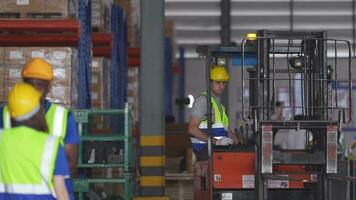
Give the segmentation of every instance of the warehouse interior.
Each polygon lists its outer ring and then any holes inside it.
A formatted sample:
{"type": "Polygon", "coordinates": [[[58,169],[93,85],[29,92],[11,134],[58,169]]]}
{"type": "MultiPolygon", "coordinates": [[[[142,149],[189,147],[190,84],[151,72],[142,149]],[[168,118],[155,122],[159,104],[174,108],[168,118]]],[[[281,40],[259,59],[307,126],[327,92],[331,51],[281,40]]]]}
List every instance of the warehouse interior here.
{"type": "MultiPolygon", "coordinates": [[[[356,200],[356,92],[355,88],[356,36],[356,0],[0,0],[0,94],[1,130],[5,134],[14,129],[6,120],[15,120],[11,114],[10,95],[18,83],[30,83],[24,71],[32,59],[39,59],[49,64],[53,77],[49,81],[46,101],[65,109],[64,123],[53,117],[53,129],[45,113],[49,136],[59,124],[67,129],[58,139],[65,152],[69,173],[64,179],[69,196],[63,200],[206,200],[277,200],[281,199],[330,200],[356,200]],[[205,145],[207,158],[201,160],[193,140],[205,145]],[[219,123],[224,125],[224,137],[216,137],[214,132],[219,123]],[[76,142],[66,143],[70,130],[79,136],[76,142]],[[197,106],[203,106],[203,116],[195,125],[197,106]],[[301,141],[302,147],[287,147],[290,141],[301,141]],[[223,79],[214,79],[215,68],[224,75],[223,79]],[[221,94],[217,95],[215,88],[217,83],[224,85],[221,94]],[[194,124],[204,136],[195,135],[194,124]],[[228,138],[227,143],[222,142],[221,138],[228,138]],[[302,139],[295,136],[301,131],[302,139]],[[281,118],[276,117],[279,109],[281,118]],[[74,149],[68,151],[67,145],[74,149]]],[[[0,132],[0,199],[15,199],[20,195],[38,195],[37,190],[10,189],[20,183],[19,179],[12,183],[6,174],[11,172],[9,155],[1,155],[7,148],[0,132]]],[[[52,189],[51,199],[61,199],[62,195],[52,189]]]]}

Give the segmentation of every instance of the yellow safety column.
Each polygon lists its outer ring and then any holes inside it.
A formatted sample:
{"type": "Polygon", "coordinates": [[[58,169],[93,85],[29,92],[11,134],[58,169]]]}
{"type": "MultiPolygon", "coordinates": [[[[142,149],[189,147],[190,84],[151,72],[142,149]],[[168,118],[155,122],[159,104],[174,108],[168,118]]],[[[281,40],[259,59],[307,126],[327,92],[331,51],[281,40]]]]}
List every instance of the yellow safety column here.
{"type": "Polygon", "coordinates": [[[139,173],[140,188],[139,195],[134,200],[168,200],[169,198],[164,196],[165,179],[164,174],[165,157],[164,156],[164,104],[164,0],[141,0],[141,28],[142,32],[141,43],[140,90],[140,134],[140,145],[141,149],[139,173]]]}

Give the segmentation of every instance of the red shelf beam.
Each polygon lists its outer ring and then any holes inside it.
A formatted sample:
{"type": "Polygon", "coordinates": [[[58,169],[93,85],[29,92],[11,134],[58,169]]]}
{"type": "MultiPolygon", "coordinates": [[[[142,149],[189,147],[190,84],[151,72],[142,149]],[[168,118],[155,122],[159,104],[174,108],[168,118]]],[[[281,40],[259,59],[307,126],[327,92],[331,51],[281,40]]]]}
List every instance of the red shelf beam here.
{"type": "Polygon", "coordinates": [[[138,57],[139,58],[135,57],[129,57],[128,60],[128,66],[131,67],[140,67],[140,58],[138,57]]]}
{"type": "Polygon", "coordinates": [[[128,55],[131,56],[135,56],[140,57],[140,48],[128,48],[128,55]]]}
{"type": "Polygon", "coordinates": [[[94,48],[96,46],[104,46],[111,47],[112,41],[112,35],[109,33],[93,33],[92,37],[93,43],[94,48]]]}
{"type": "MultiPolygon", "coordinates": [[[[57,20],[19,19],[0,19],[0,46],[7,47],[31,47],[35,46],[52,47],[78,47],[80,24],[78,20],[57,20]],[[2,31],[5,34],[1,34],[2,31]]],[[[93,56],[98,56],[111,57],[112,37],[111,33],[93,33],[92,37],[93,47],[93,56]]],[[[138,67],[140,64],[140,48],[128,48],[128,65],[131,67],[138,67]]]]}
{"type": "MultiPolygon", "coordinates": [[[[131,67],[139,67],[140,65],[140,59],[139,48],[128,48],[128,66],[131,67]]],[[[111,47],[93,47],[93,56],[96,57],[105,57],[110,58],[111,56],[111,47]]]]}
{"type": "Polygon", "coordinates": [[[93,47],[93,56],[96,57],[105,57],[110,58],[111,56],[111,47],[93,47]]]}
{"type": "Polygon", "coordinates": [[[42,35],[34,34],[18,35],[20,34],[15,35],[11,34],[13,35],[0,35],[0,46],[7,47],[31,47],[35,46],[52,47],[77,47],[78,45],[78,39],[79,39],[78,35],[74,35],[54,34],[50,34],[42,35]]]}
{"type": "Polygon", "coordinates": [[[1,19],[0,22],[0,31],[22,32],[26,31],[45,32],[69,32],[78,34],[80,25],[78,20],[44,20],[32,19],[34,20],[28,19],[1,19]]]}
{"type": "Polygon", "coordinates": [[[140,48],[128,48],[127,52],[128,56],[128,66],[131,67],[139,67],[140,65],[140,48]]]}

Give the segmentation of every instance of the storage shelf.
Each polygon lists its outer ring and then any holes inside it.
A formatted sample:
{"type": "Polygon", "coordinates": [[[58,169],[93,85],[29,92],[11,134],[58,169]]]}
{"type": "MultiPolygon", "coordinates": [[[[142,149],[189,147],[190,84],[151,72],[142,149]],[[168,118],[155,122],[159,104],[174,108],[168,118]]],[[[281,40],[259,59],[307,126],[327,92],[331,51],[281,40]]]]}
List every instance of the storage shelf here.
{"type": "Polygon", "coordinates": [[[79,179],[73,179],[73,182],[82,182],[80,181],[85,182],[90,184],[93,183],[125,183],[125,181],[126,181],[124,177],[120,178],[109,178],[93,179],[87,179],[83,180],[79,179]]]}
{"type": "Polygon", "coordinates": [[[111,168],[120,167],[124,167],[124,164],[123,163],[119,163],[105,164],[97,164],[95,163],[91,164],[88,163],[84,164],[78,164],[77,167],[80,168],[111,168]]]}
{"type": "Polygon", "coordinates": [[[125,136],[86,136],[81,135],[81,140],[84,141],[124,141],[129,138],[125,136]]]}

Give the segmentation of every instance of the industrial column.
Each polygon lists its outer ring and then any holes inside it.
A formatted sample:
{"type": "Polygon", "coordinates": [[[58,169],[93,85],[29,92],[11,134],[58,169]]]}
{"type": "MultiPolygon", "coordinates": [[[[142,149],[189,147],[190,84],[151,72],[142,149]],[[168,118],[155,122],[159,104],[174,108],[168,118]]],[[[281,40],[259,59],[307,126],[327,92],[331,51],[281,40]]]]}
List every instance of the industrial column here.
{"type": "Polygon", "coordinates": [[[136,197],[135,200],[165,200],[170,198],[163,197],[164,193],[165,180],[164,171],[165,160],[164,153],[164,145],[165,141],[164,136],[164,30],[163,26],[164,22],[164,0],[141,0],[141,10],[142,34],[141,47],[140,90],[140,144],[141,148],[140,163],[140,197],[136,197]]]}
{"type": "MultiPolygon", "coordinates": [[[[221,0],[220,7],[221,15],[220,19],[221,27],[220,33],[221,45],[226,46],[232,45],[231,44],[231,0],[221,0]]],[[[234,93],[234,91],[230,91],[230,87],[228,83],[223,94],[222,93],[221,101],[223,105],[225,105],[226,111],[227,109],[229,119],[234,119],[234,117],[232,117],[236,114],[231,112],[229,108],[229,94],[230,92],[234,93]]],[[[225,66],[228,71],[230,71],[229,69],[230,63],[226,61],[225,66]]]]}

